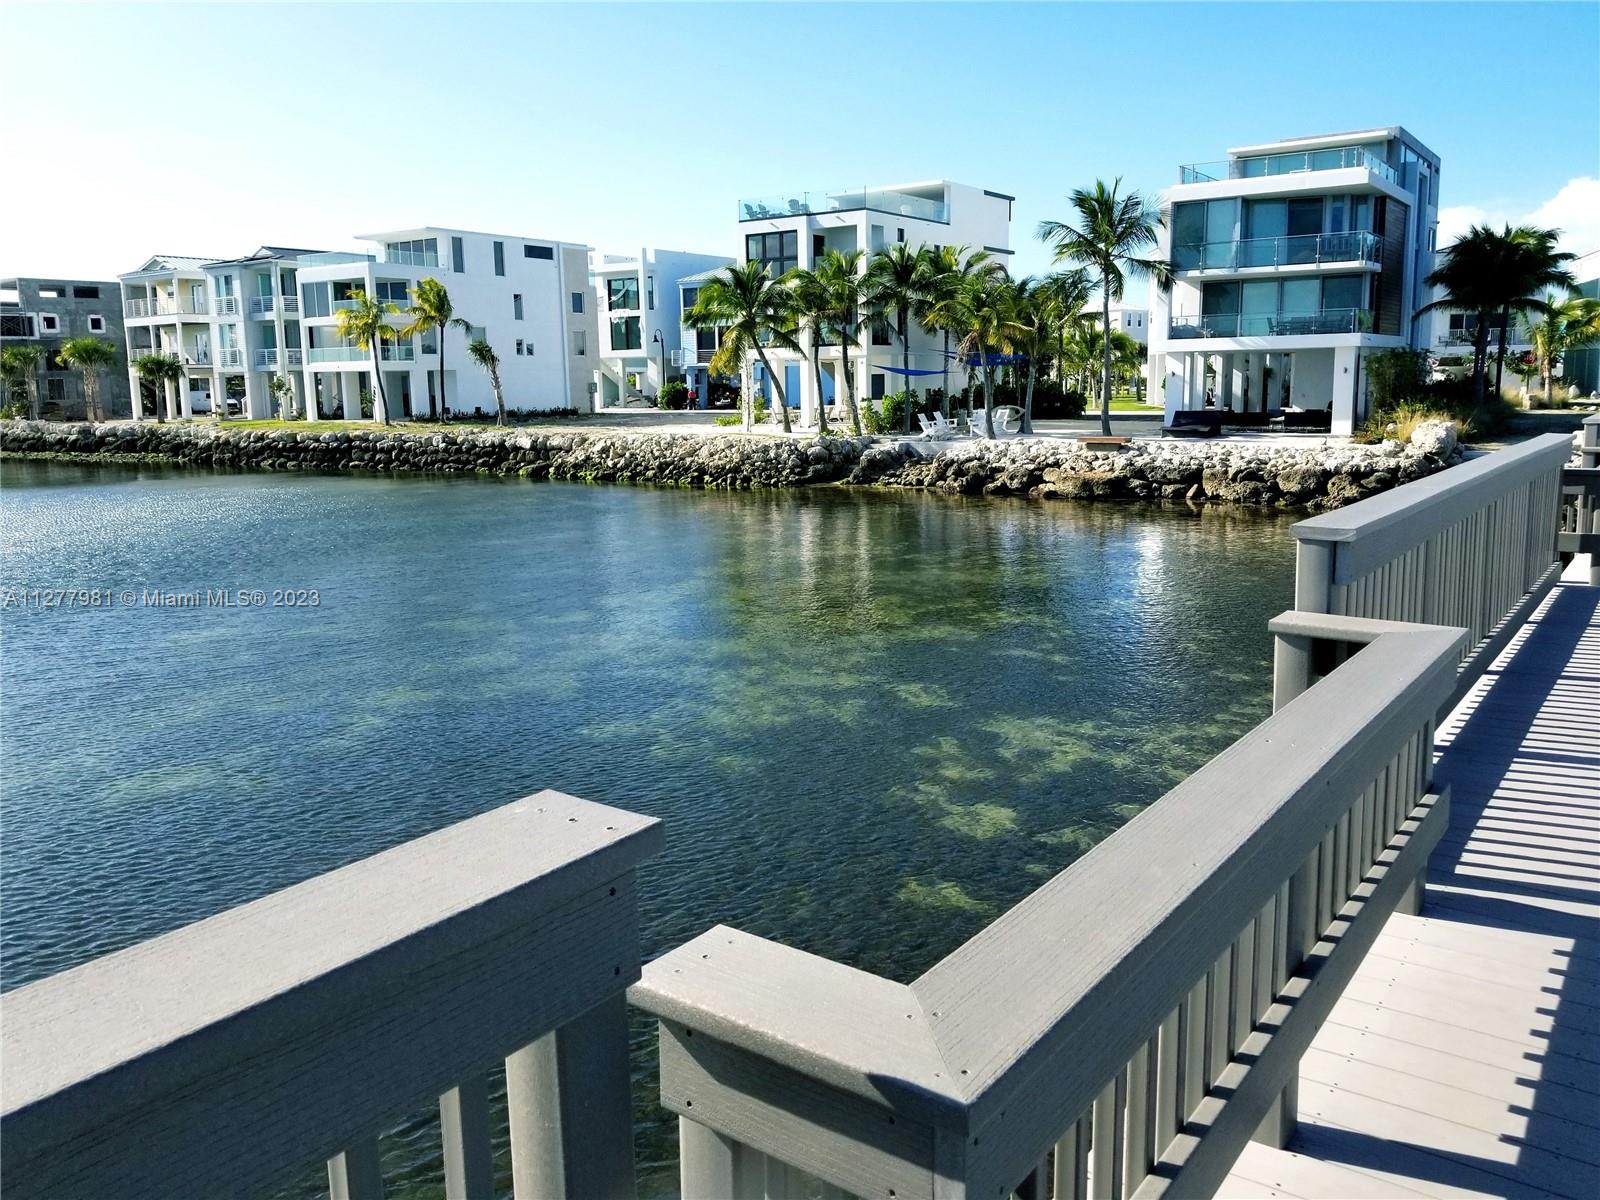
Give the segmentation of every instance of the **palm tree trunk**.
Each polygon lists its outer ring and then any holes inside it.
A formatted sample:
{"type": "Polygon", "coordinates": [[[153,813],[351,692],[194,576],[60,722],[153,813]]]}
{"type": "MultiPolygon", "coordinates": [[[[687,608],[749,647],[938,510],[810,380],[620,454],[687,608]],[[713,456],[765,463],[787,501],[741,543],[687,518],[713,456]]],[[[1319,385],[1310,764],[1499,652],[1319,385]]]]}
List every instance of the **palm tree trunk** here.
{"type": "Polygon", "coordinates": [[[840,342],[845,388],[854,433],[858,438],[864,435],[855,391],[854,378],[848,354],[848,333],[841,324],[840,331],[841,335],[840,342]]]}
{"type": "Polygon", "coordinates": [[[439,364],[438,370],[439,380],[438,398],[430,398],[430,419],[438,419],[441,412],[447,412],[447,403],[445,397],[445,344],[447,332],[447,326],[442,324],[438,326],[439,345],[438,346],[439,364]]]}
{"type": "Polygon", "coordinates": [[[1033,411],[1034,388],[1036,377],[1036,360],[1034,355],[1030,353],[1027,378],[1022,427],[1024,434],[1031,435],[1033,431],[1032,417],[1033,411]]]}
{"type": "Polygon", "coordinates": [[[375,394],[375,416],[379,424],[389,425],[386,400],[386,394],[382,379],[379,344],[375,340],[372,352],[373,359],[375,394]]]}
{"type": "Polygon", "coordinates": [[[1495,394],[1497,401],[1502,397],[1502,389],[1503,367],[1507,346],[1507,339],[1509,319],[1509,310],[1505,308],[1502,312],[1497,346],[1495,380],[1495,394]]]}
{"type": "Polygon", "coordinates": [[[950,356],[950,333],[947,327],[943,332],[943,355],[941,414],[947,421],[950,416],[950,403],[949,390],[950,372],[949,368],[950,356]]]}
{"type": "Polygon", "coordinates": [[[491,368],[491,381],[495,395],[497,412],[497,425],[503,427],[506,423],[506,412],[503,397],[503,389],[497,368],[491,368]]]}
{"type": "Polygon", "coordinates": [[[823,376],[820,358],[820,348],[814,340],[812,351],[812,360],[814,371],[816,391],[817,421],[819,436],[824,435],[828,432],[826,409],[823,396],[822,380],[823,376]]]}
{"type": "Polygon", "coordinates": [[[990,361],[990,353],[985,349],[983,370],[984,380],[984,405],[986,437],[992,440],[995,436],[994,419],[995,367],[990,361]]]}
{"type": "Polygon", "coordinates": [[[909,319],[907,308],[901,307],[898,312],[902,350],[902,388],[907,394],[906,402],[903,406],[903,434],[909,435],[911,424],[911,395],[909,365],[908,323],[909,319]]]}
{"type": "Polygon", "coordinates": [[[1103,436],[1111,436],[1110,414],[1110,404],[1112,380],[1112,358],[1110,336],[1109,289],[1103,285],[1103,360],[1101,410],[1101,432],[1103,436]]]}
{"type": "Polygon", "coordinates": [[[790,432],[785,396],[783,388],[774,374],[764,351],[758,342],[757,347],[757,353],[760,360],[777,398],[777,402],[783,414],[783,427],[786,434],[790,432]]]}
{"type": "Polygon", "coordinates": [[[30,420],[36,421],[40,420],[40,406],[38,384],[36,371],[31,370],[25,384],[25,388],[28,400],[30,420]]]}
{"type": "Polygon", "coordinates": [[[1487,367],[1488,324],[1485,318],[1488,314],[1480,313],[1474,336],[1474,387],[1475,403],[1480,407],[1484,404],[1487,367]]]}

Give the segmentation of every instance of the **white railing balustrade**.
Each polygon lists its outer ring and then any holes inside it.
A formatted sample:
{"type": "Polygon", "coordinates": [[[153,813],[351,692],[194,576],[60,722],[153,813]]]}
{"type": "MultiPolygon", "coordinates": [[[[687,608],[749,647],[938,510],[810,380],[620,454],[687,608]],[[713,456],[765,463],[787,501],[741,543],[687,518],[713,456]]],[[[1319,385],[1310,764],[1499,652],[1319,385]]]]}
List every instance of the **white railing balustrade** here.
{"type": "Polygon", "coordinates": [[[1576,553],[1590,554],[1590,583],[1600,585],[1600,413],[1586,418],[1583,423],[1578,466],[1565,468],[1562,473],[1562,506],[1557,548],[1564,564],[1576,553]]]}
{"type": "Polygon", "coordinates": [[[218,296],[212,302],[214,314],[218,316],[238,316],[242,310],[242,306],[240,298],[236,296],[218,296]]]}
{"type": "Polygon", "coordinates": [[[468,1200],[494,1195],[486,1073],[505,1061],[512,1160],[518,1196],[631,1197],[634,1193],[625,989],[639,974],[635,868],[662,844],[657,821],[546,791],[4,996],[0,1184],[8,1200],[97,1196],[127,1199],[269,1194],[325,1159],[333,1197],[382,1196],[376,1141],[381,1131],[427,1103],[440,1104],[447,1197],[468,1200]]]}

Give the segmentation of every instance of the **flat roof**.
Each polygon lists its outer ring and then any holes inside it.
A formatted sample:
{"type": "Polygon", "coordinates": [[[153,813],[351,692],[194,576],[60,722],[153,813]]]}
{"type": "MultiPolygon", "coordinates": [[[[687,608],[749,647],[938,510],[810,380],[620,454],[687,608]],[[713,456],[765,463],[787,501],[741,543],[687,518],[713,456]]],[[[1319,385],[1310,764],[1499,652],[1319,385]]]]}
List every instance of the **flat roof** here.
{"type": "Polygon", "coordinates": [[[1439,161],[1438,156],[1400,125],[1386,126],[1290,138],[1267,143],[1231,148],[1227,152],[1230,158],[1245,157],[1267,154],[1385,141],[1396,139],[1408,142],[1436,166],[1439,161]]]}
{"type": "Polygon", "coordinates": [[[427,234],[440,234],[484,237],[509,241],[537,242],[587,250],[593,249],[586,243],[574,242],[556,238],[509,234],[429,225],[425,226],[406,227],[373,233],[355,234],[356,240],[378,242],[408,236],[427,234]]]}

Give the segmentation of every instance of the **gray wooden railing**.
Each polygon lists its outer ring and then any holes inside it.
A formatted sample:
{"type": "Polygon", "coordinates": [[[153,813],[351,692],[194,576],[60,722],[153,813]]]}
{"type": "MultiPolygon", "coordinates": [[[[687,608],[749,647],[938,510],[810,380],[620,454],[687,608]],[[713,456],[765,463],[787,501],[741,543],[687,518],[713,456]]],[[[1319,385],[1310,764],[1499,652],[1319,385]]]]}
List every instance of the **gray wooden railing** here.
{"type": "Polygon", "coordinates": [[[1563,472],[1572,445],[1567,435],[1541,436],[1335,511],[1297,523],[1292,532],[1297,541],[1294,627],[1276,624],[1274,692],[1277,703],[1286,702],[1337,663],[1349,644],[1361,641],[1337,621],[1308,622],[1306,613],[1416,624],[1459,626],[1468,631],[1457,688],[1448,699],[1451,705],[1494,658],[1560,575],[1556,561],[1563,472]]]}
{"type": "Polygon", "coordinates": [[[1587,417],[1583,423],[1579,466],[1566,468],[1562,474],[1562,505],[1561,531],[1558,536],[1558,548],[1564,560],[1578,553],[1590,554],[1590,583],[1600,585],[1600,414],[1587,417]]]}
{"type": "Polygon", "coordinates": [[[658,821],[545,791],[185,928],[8,993],[0,1004],[5,1039],[0,1069],[0,1189],[9,1200],[37,1197],[152,1198],[266,1195],[326,1158],[333,1200],[366,1200],[383,1195],[376,1136],[399,1119],[436,1100],[440,1106],[447,1195],[453,1200],[493,1197],[487,1072],[505,1061],[514,1177],[519,1197],[627,1197],[634,1189],[624,987],[640,974],[634,868],[662,842],[658,821]]]}

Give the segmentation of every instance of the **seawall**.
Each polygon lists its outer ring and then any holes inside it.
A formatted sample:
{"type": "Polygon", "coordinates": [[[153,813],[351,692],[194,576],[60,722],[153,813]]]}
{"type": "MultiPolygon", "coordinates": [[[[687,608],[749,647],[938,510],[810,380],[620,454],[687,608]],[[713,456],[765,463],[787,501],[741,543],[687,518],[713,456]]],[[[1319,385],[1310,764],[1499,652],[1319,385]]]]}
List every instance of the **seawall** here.
{"type": "Polygon", "coordinates": [[[279,471],[417,472],[644,483],[714,489],[792,487],[832,483],[930,489],[953,493],[1082,499],[1166,499],[1317,508],[1336,507],[1439,470],[1458,456],[1453,436],[1429,435],[1412,444],[1355,445],[1281,442],[1240,443],[1139,441],[1120,449],[1089,451],[1066,439],[966,442],[936,447],[875,438],[792,439],[724,434],[477,429],[423,433],[355,430],[236,429],[208,424],[83,424],[0,421],[0,456],[95,462],[166,462],[200,467],[279,471]]]}

